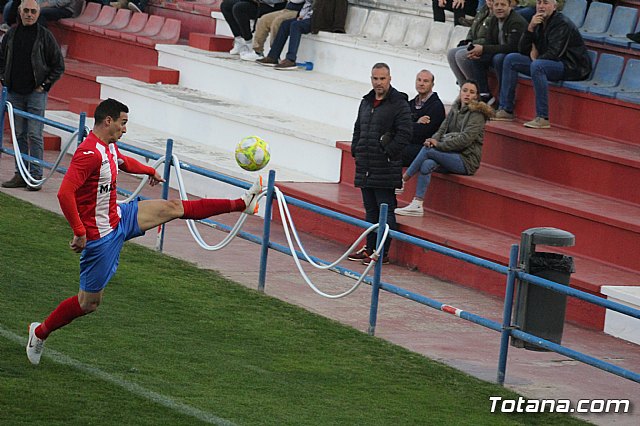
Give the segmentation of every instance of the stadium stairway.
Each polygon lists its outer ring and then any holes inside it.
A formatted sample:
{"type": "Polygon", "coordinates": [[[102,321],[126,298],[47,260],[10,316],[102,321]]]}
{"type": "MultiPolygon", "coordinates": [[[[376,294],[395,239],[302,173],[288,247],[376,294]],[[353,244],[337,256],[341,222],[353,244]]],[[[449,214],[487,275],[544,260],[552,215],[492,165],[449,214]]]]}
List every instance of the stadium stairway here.
{"type": "MultiPolygon", "coordinates": [[[[272,166],[305,175],[308,183],[292,178],[280,184],[287,194],[358,217],[364,217],[359,190],[352,186],[353,162],[348,152],[349,141],[359,99],[370,89],[368,78],[371,64],[383,60],[391,65],[394,87],[413,95],[413,80],[417,71],[427,67],[436,73],[436,89],[445,102],[454,100],[456,88],[442,54],[430,50],[404,33],[400,46],[389,43],[389,32],[364,33],[368,20],[382,20],[384,28],[416,17],[400,19],[395,13],[377,14],[351,12],[348,24],[351,34],[324,34],[304,36],[299,59],[314,61],[314,72],[281,72],[220,53],[210,52],[181,45],[156,45],[157,66],[179,70],[179,84],[148,84],[120,76],[98,78],[101,98],[115,97],[132,106],[132,122],[163,134],[174,135],[179,147],[183,139],[190,154],[202,150],[201,164],[216,169],[219,156],[207,152],[223,152],[229,157],[236,141],[255,133],[272,144],[272,166]],[[419,43],[418,54],[409,55],[411,43],[419,43]]],[[[536,131],[523,128],[520,122],[487,125],[483,166],[475,177],[435,175],[426,205],[430,207],[423,218],[400,218],[400,230],[472,254],[506,264],[510,244],[518,243],[520,231],[536,226],[553,226],[576,233],[576,247],[565,251],[576,258],[577,271],[572,280],[572,286],[603,297],[614,287],[633,289],[640,284],[640,265],[634,253],[640,230],[640,196],[631,182],[637,182],[640,163],[638,152],[638,105],[581,93],[556,86],[550,90],[553,129],[536,131]]],[[[396,263],[496,295],[503,294],[504,277],[434,254],[396,243],[390,255],[396,263]]],[[[296,210],[296,222],[300,228],[342,243],[350,242],[360,230],[296,210]]],[[[605,311],[571,299],[567,320],[598,330],[605,328],[605,311]]],[[[520,81],[516,116],[524,120],[533,117],[533,92],[529,81],[520,81]]],[[[452,29],[430,27],[423,43],[431,39],[433,29],[448,32],[446,47],[458,40],[452,29]]],[[[411,185],[400,198],[400,205],[411,200],[411,185]]],[[[154,150],[161,153],[159,142],[154,150]]]]}

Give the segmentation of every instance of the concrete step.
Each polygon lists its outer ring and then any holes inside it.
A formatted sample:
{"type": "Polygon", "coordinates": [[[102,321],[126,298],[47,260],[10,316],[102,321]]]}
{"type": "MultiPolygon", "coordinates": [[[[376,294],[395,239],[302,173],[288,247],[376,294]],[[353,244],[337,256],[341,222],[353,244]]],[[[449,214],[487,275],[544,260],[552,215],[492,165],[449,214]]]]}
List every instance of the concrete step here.
{"type": "Polygon", "coordinates": [[[94,63],[71,58],[65,58],[65,72],[59,81],[53,85],[50,94],[54,97],[68,101],[72,98],[80,96],[97,98],[100,94],[100,85],[96,80],[97,76],[102,75],[116,76],[121,77],[128,76],[129,72],[124,70],[94,63]]]}
{"type": "Polygon", "coordinates": [[[371,83],[363,83],[315,71],[277,71],[270,67],[263,66],[251,61],[243,61],[239,57],[220,52],[210,52],[188,46],[174,45],[162,45],[157,47],[159,55],[158,61],[159,65],[180,70],[180,86],[213,94],[256,107],[280,111],[279,115],[293,115],[303,120],[320,121],[352,131],[359,104],[363,96],[371,90],[371,83]],[[205,74],[211,78],[202,78],[205,74]]]}
{"type": "MultiPolygon", "coordinates": [[[[570,252],[640,273],[640,261],[634,249],[640,239],[640,205],[623,202],[553,184],[533,177],[515,173],[489,165],[483,165],[474,176],[453,175],[434,173],[425,201],[426,207],[441,214],[480,226],[515,235],[525,229],[542,226],[554,227],[566,230],[576,235],[576,245],[570,252]]],[[[349,151],[349,144],[338,144],[344,149],[341,178],[344,184],[353,184],[354,164],[349,151]]],[[[401,207],[409,203],[414,194],[416,177],[406,185],[398,203],[401,207]]]]}
{"type": "Polygon", "coordinates": [[[260,136],[271,145],[271,166],[282,167],[308,174],[311,178],[334,182],[339,180],[341,151],[335,146],[335,141],[350,138],[349,131],[317,121],[303,120],[269,109],[254,107],[200,91],[173,85],[148,84],[125,78],[99,77],[98,81],[102,84],[101,98],[113,97],[122,101],[131,109],[130,118],[133,122],[194,141],[218,151],[231,152],[242,138],[252,135],[260,136]]]}
{"type": "MultiPolygon", "coordinates": [[[[398,217],[399,231],[448,247],[505,265],[507,264],[510,245],[519,243],[520,232],[528,228],[525,224],[515,233],[501,232],[455,218],[433,209],[427,209],[423,217],[398,217]]],[[[433,252],[395,241],[391,246],[390,255],[392,262],[446,280],[498,296],[503,297],[506,280],[504,276],[433,252]]],[[[281,189],[288,195],[355,217],[365,218],[359,189],[347,184],[280,184],[281,189]]],[[[604,297],[601,291],[602,286],[609,285],[632,287],[640,283],[640,274],[553,247],[549,251],[566,253],[573,256],[577,272],[571,276],[571,287],[604,297]]],[[[347,245],[361,233],[361,229],[327,218],[320,219],[315,215],[304,210],[291,208],[296,228],[347,245]]],[[[567,320],[585,327],[602,330],[604,326],[605,310],[570,297],[567,310],[567,320]]],[[[538,247],[537,251],[545,251],[545,247],[538,247]]],[[[581,241],[578,236],[575,241],[580,245],[581,241]]]]}
{"type": "Polygon", "coordinates": [[[596,136],[554,127],[548,130],[540,131],[525,128],[519,120],[515,122],[492,122],[486,126],[482,162],[509,170],[573,188],[624,201],[640,204],[640,193],[634,184],[640,180],[640,146],[632,144],[623,143],[596,136]]]}

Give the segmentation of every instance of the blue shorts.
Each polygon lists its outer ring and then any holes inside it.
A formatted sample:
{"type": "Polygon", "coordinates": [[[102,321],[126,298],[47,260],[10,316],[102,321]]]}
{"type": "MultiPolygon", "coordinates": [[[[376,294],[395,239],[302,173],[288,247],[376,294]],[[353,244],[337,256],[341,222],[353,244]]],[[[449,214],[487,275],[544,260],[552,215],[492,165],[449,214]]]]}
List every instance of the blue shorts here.
{"type": "Polygon", "coordinates": [[[145,234],[140,230],[137,219],[138,213],[138,201],[136,200],[131,202],[120,205],[121,219],[116,229],[104,237],[97,240],[87,241],[86,246],[81,255],[80,262],[80,289],[87,292],[96,293],[104,289],[109,281],[116,272],[119,262],[119,258],[121,250],[125,241],[145,234]]]}

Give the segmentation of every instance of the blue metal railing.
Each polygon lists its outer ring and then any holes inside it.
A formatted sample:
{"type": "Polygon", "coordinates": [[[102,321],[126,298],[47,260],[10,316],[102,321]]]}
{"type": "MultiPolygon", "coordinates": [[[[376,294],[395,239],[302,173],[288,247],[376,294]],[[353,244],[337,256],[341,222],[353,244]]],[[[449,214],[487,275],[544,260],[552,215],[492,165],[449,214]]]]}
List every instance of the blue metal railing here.
{"type": "MultiPolygon", "coordinates": [[[[506,285],[502,324],[470,312],[465,311],[400,287],[381,281],[382,261],[375,264],[373,278],[366,278],[362,281],[372,286],[372,292],[368,332],[374,335],[376,326],[379,289],[447,313],[453,314],[463,319],[501,333],[497,377],[498,384],[504,384],[508,354],[508,344],[510,336],[552,351],[627,379],[640,383],[640,374],[549,341],[517,329],[511,324],[514,290],[516,279],[546,288],[631,317],[640,319],[640,310],[608,300],[526,273],[519,268],[517,263],[519,248],[515,243],[511,248],[508,267],[408,235],[395,231],[390,231],[389,236],[395,239],[496,272],[506,276],[506,285]]],[[[237,234],[240,238],[262,245],[258,289],[264,292],[268,249],[274,250],[306,260],[303,254],[298,251],[292,252],[289,247],[270,241],[270,226],[275,183],[275,172],[271,170],[267,187],[263,236],[261,237],[242,231],[237,234]]],[[[288,204],[362,228],[369,228],[370,223],[299,200],[289,196],[284,196],[288,204]]],[[[250,184],[228,176],[180,161],[181,169],[247,189],[250,184]]],[[[161,155],[119,142],[119,148],[156,161],[161,155]]],[[[67,131],[75,132],[77,129],[36,116],[15,110],[15,114],[42,121],[67,131]]],[[[163,187],[162,198],[168,199],[171,166],[168,160],[164,168],[164,177],[166,181],[163,187]]],[[[346,277],[355,278],[359,277],[361,273],[335,265],[330,270],[346,277]]],[[[380,215],[380,226],[378,230],[378,245],[385,225],[387,206],[383,204],[380,215]]],[[[228,232],[232,229],[228,226],[208,219],[201,221],[217,229],[228,232]]],[[[166,158],[172,158],[173,141],[168,140],[166,158]]],[[[161,250],[163,243],[163,233],[159,233],[159,241],[157,248],[161,250]]],[[[3,148],[0,140],[0,151],[15,155],[12,150],[3,148]]],[[[316,257],[310,256],[313,261],[325,264],[330,263],[316,257]]],[[[3,116],[6,94],[3,90],[2,112],[3,116]]],[[[82,117],[78,129],[84,128],[84,117],[82,117]]],[[[42,161],[42,166],[51,168],[52,164],[42,161]]],[[[65,173],[66,169],[58,166],[57,172],[65,173]]],[[[121,193],[130,194],[130,192],[119,189],[121,193]]],[[[32,157],[24,156],[29,161],[32,157]]]]}

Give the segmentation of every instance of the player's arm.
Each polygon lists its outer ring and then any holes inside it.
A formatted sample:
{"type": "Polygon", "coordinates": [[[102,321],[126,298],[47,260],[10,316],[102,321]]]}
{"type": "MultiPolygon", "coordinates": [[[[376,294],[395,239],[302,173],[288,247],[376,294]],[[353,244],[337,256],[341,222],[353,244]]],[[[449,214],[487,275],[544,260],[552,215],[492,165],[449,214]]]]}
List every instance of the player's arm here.
{"type": "Polygon", "coordinates": [[[146,165],[141,163],[133,158],[122,155],[118,152],[118,168],[128,173],[137,174],[142,174],[150,176],[150,185],[153,186],[160,182],[165,182],[164,178],[160,175],[158,171],[152,167],[146,165]]]}
{"type": "Polygon", "coordinates": [[[84,248],[86,244],[86,230],[81,220],[78,209],[76,198],[76,192],[90,176],[91,170],[96,167],[100,167],[100,162],[93,157],[92,152],[86,152],[79,149],[74,156],[67,172],[64,177],[58,193],[58,198],[61,209],[72,229],[74,236],[70,246],[75,252],[81,252],[84,248]]]}

